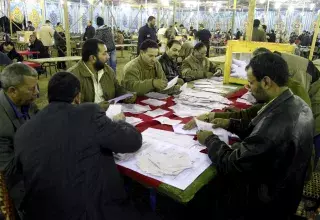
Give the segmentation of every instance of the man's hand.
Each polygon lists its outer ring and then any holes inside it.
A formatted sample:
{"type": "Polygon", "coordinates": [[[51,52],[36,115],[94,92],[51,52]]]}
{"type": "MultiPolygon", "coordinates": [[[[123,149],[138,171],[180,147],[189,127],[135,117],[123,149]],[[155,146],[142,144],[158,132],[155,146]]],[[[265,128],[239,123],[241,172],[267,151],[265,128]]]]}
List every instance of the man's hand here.
{"type": "Polygon", "coordinates": [[[105,112],[109,107],[110,103],[107,101],[102,101],[104,102],[100,102],[99,105],[105,112]]]}
{"type": "MultiPolygon", "coordinates": [[[[190,120],[187,124],[184,125],[183,129],[186,130],[190,130],[196,127],[196,123],[194,119],[190,120]]],[[[209,114],[206,113],[207,114],[203,114],[197,117],[198,120],[203,121],[208,121],[209,118],[209,114]]],[[[213,114],[212,118],[213,116],[214,118],[214,113],[210,113],[211,114],[213,114]]],[[[210,116],[211,117],[211,115],[210,116]]]]}
{"type": "Polygon", "coordinates": [[[113,117],[113,121],[125,121],[125,117],[126,118],[124,114],[122,113],[120,113],[118,114],[113,117]]]}
{"type": "Polygon", "coordinates": [[[158,79],[154,79],[153,82],[153,86],[157,89],[161,91],[165,89],[167,85],[167,81],[166,80],[158,79]]]}
{"type": "Polygon", "coordinates": [[[223,75],[221,70],[220,69],[216,71],[213,75],[213,76],[218,77],[222,76],[223,75]]]}
{"type": "Polygon", "coordinates": [[[175,95],[177,95],[181,93],[180,88],[182,87],[179,85],[175,85],[173,89],[173,90],[172,94],[175,95]]]}
{"type": "Polygon", "coordinates": [[[135,103],[137,97],[136,93],[133,93],[133,96],[128,98],[123,101],[123,102],[127,104],[131,104],[135,103]]]}
{"type": "Polygon", "coordinates": [[[210,78],[213,77],[214,73],[210,72],[206,72],[205,74],[206,78],[210,78]]]}
{"type": "Polygon", "coordinates": [[[227,119],[217,118],[213,120],[213,128],[222,128],[227,129],[229,127],[230,121],[229,119],[227,119]]]}
{"type": "Polygon", "coordinates": [[[213,135],[213,132],[209,131],[198,131],[197,134],[197,138],[200,144],[204,145],[206,140],[209,136],[213,135]]]}
{"type": "Polygon", "coordinates": [[[16,59],[11,60],[14,62],[12,63],[17,63],[18,60],[16,59]]]}

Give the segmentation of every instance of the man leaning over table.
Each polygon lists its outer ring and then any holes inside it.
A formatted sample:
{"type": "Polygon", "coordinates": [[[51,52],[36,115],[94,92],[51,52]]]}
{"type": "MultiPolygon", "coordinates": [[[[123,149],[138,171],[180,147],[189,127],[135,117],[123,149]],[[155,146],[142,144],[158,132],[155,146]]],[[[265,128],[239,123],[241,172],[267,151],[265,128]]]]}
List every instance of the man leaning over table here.
{"type": "Polygon", "coordinates": [[[181,71],[181,75],[184,80],[188,82],[194,80],[206,78],[210,78],[214,76],[221,76],[222,74],[222,70],[217,68],[216,67],[206,56],[207,47],[204,43],[200,42],[195,45],[193,53],[186,58],[182,63],[181,71]]]}
{"type": "MultiPolygon", "coordinates": [[[[311,158],[313,147],[314,119],[310,107],[300,98],[294,95],[287,86],[289,75],[288,65],[281,56],[271,53],[264,53],[254,57],[246,68],[250,90],[252,94],[259,102],[267,103],[252,120],[238,119],[230,119],[228,126],[229,131],[238,135],[242,140],[229,146],[210,131],[201,131],[197,134],[199,142],[205,145],[208,150],[208,156],[216,167],[219,175],[226,180],[228,191],[226,199],[218,201],[223,219],[231,219],[239,217],[246,219],[259,219],[288,219],[295,213],[301,198],[307,170],[311,158]]],[[[214,124],[219,127],[220,119],[215,119],[214,124]]]]}
{"type": "Polygon", "coordinates": [[[38,74],[34,69],[24,64],[18,63],[7,66],[0,74],[0,80],[3,88],[0,91],[0,166],[0,171],[5,175],[5,182],[16,210],[18,210],[24,194],[24,188],[23,177],[17,170],[16,162],[14,158],[15,149],[14,144],[14,136],[18,129],[38,112],[37,106],[33,103],[39,93],[37,86],[38,74]]]}
{"type": "MultiPolygon", "coordinates": [[[[113,69],[105,63],[108,61],[109,57],[106,46],[104,42],[98,39],[93,38],[86,41],[83,46],[82,51],[82,59],[75,66],[71,67],[68,71],[73,73],[80,80],[81,88],[81,102],[93,102],[98,104],[105,110],[107,110],[109,106],[108,100],[112,99],[121,95],[128,93],[118,82],[115,76],[113,69]]],[[[135,103],[136,98],[135,94],[130,98],[123,101],[129,103],[135,103]]]]}
{"type": "Polygon", "coordinates": [[[124,74],[123,85],[127,90],[138,93],[136,95],[142,96],[149,92],[155,91],[160,93],[173,94],[179,93],[180,89],[180,85],[176,85],[171,88],[167,90],[164,90],[167,86],[168,81],[159,61],[157,60],[158,52],[158,45],[155,41],[149,40],[145,40],[140,47],[140,55],[136,58],[125,65],[124,70],[124,74]]]}

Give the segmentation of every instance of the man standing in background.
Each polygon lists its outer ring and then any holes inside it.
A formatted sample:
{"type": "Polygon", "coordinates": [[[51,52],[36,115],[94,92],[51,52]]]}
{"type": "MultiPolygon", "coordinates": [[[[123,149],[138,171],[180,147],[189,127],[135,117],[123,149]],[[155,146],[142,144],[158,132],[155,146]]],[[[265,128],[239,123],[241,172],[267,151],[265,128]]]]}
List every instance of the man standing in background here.
{"type": "Polygon", "coordinates": [[[92,39],[95,35],[95,29],[92,25],[92,21],[88,21],[87,26],[85,30],[84,36],[83,37],[83,41],[85,41],[89,39],[92,39]]]}
{"type": "Polygon", "coordinates": [[[209,30],[205,29],[203,24],[200,24],[199,29],[199,30],[196,34],[196,39],[197,39],[204,44],[207,48],[206,58],[207,57],[209,57],[210,45],[210,39],[212,35],[211,34],[209,30]]]}
{"type": "Polygon", "coordinates": [[[51,25],[51,22],[48,20],[46,20],[45,24],[40,28],[39,33],[39,38],[42,42],[44,46],[48,49],[49,47],[53,46],[54,29],[53,28],[51,25]]]}
{"type": "Polygon", "coordinates": [[[139,56],[140,51],[140,47],[143,42],[148,39],[151,40],[152,40],[158,43],[157,32],[155,27],[156,21],[155,17],[154,16],[150,16],[147,21],[147,24],[139,29],[138,43],[138,47],[137,52],[139,56]]]}

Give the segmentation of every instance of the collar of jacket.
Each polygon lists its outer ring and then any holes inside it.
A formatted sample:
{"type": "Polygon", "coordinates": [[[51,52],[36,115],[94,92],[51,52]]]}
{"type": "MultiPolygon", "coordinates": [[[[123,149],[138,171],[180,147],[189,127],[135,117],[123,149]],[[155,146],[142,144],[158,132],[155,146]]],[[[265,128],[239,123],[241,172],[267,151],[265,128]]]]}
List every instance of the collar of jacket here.
{"type": "Polygon", "coordinates": [[[19,128],[21,125],[21,124],[9,102],[9,101],[6,96],[3,90],[1,90],[0,93],[0,104],[4,109],[6,113],[12,122],[14,124],[15,128],[19,128]]]}
{"type": "Polygon", "coordinates": [[[251,122],[252,125],[255,126],[267,115],[271,112],[275,110],[277,108],[285,101],[290,98],[293,97],[293,94],[291,90],[289,89],[287,89],[280,95],[271,102],[267,104],[267,105],[263,111],[254,118],[251,122]]]}
{"type": "MultiPolygon", "coordinates": [[[[88,70],[87,71],[87,67],[84,62],[85,61],[80,60],[82,61],[79,61],[79,65],[80,75],[84,77],[88,77],[91,78],[92,76],[88,70]]],[[[106,72],[104,67],[104,73],[106,72]]]]}
{"type": "Polygon", "coordinates": [[[202,63],[206,61],[206,59],[205,57],[202,61],[196,58],[193,54],[194,53],[190,54],[190,58],[191,58],[193,62],[201,64],[204,64],[202,63]]]}
{"type": "Polygon", "coordinates": [[[166,52],[162,55],[162,56],[164,60],[168,61],[173,62],[169,57],[166,52]]]}
{"type": "Polygon", "coordinates": [[[138,57],[138,62],[142,68],[143,69],[145,69],[150,70],[155,68],[155,64],[154,66],[150,66],[145,63],[142,58],[141,55],[138,57]]]}

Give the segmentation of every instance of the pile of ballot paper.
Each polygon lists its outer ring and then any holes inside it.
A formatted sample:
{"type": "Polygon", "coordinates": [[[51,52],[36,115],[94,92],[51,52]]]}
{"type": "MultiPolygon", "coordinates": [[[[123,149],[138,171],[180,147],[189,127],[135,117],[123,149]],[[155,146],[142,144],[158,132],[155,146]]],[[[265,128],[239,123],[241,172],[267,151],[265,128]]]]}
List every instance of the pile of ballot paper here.
{"type": "Polygon", "coordinates": [[[255,98],[252,94],[251,92],[248,92],[246,93],[241,97],[236,100],[236,102],[245,103],[243,104],[251,105],[256,103],[257,102],[255,98]]]}
{"type": "Polygon", "coordinates": [[[235,59],[232,59],[231,72],[230,76],[236,78],[247,79],[247,73],[245,69],[247,65],[248,64],[244,61],[235,59]]]}
{"type": "Polygon", "coordinates": [[[180,94],[174,100],[177,105],[170,107],[178,117],[185,117],[196,116],[215,109],[223,109],[233,102],[219,94],[210,92],[202,91],[197,90],[189,88],[184,88],[180,94]]]}

